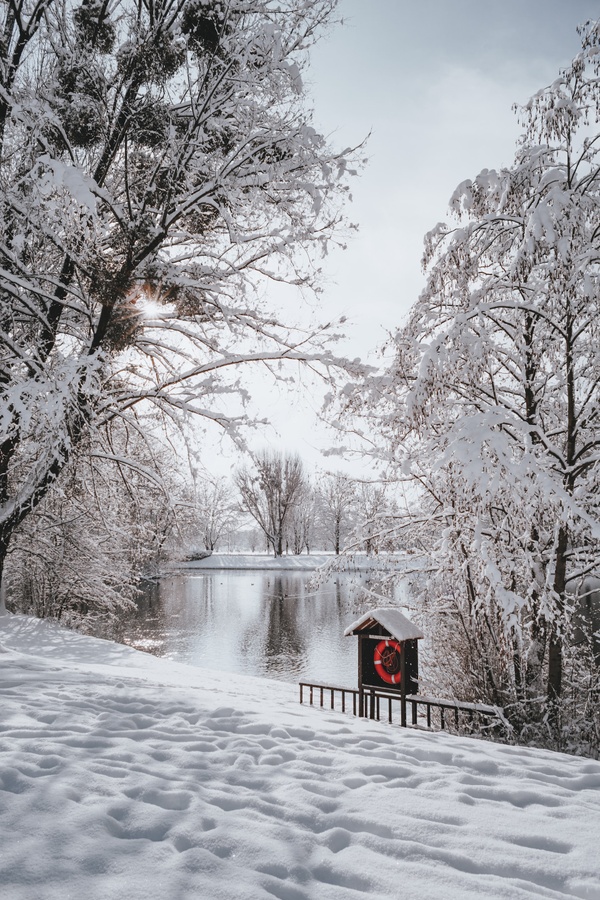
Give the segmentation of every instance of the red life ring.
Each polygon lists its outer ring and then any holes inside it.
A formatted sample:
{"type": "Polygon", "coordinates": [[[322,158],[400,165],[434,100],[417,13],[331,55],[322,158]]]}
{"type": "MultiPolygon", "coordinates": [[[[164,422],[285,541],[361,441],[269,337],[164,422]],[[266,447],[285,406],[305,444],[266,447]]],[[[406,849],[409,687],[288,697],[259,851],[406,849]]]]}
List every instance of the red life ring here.
{"type": "Polygon", "coordinates": [[[401,680],[401,647],[398,641],[394,640],[382,640],[376,645],[374,653],[374,661],[375,669],[379,677],[388,684],[398,684],[401,680]]]}

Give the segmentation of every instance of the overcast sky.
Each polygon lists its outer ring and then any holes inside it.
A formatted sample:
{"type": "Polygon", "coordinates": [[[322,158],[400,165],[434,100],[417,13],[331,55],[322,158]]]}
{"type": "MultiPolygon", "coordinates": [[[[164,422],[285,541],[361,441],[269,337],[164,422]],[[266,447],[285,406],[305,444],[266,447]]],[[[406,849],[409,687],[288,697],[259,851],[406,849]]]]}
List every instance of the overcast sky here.
{"type": "MultiPolygon", "coordinates": [[[[327,280],[322,300],[324,315],[348,315],[346,355],[366,358],[405,317],[425,281],[420,266],[424,234],[446,215],[448,201],[457,184],[482,170],[511,164],[520,129],[511,105],[525,102],[535,91],[550,83],[578,51],[577,24],[600,17],[600,2],[580,0],[341,0],[340,11],[345,20],[313,49],[308,82],[314,104],[316,125],[339,147],[357,144],[370,133],[366,149],[369,164],[353,185],[354,200],[347,213],[360,228],[345,252],[335,252],[326,260],[327,280]]],[[[324,431],[315,429],[309,403],[259,388],[260,414],[272,417],[281,437],[272,431],[252,443],[295,448],[313,465],[319,460],[315,448],[329,443],[324,431]]]]}

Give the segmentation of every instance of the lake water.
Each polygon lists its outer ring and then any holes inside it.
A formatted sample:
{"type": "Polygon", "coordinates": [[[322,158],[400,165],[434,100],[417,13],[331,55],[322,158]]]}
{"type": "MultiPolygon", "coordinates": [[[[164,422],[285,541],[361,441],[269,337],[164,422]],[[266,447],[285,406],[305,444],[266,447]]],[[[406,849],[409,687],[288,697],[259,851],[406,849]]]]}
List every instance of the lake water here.
{"type": "Polygon", "coordinates": [[[149,586],[134,615],[129,616],[120,626],[119,640],[143,650],[191,665],[238,675],[253,675],[291,682],[302,680],[354,687],[357,680],[357,638],[343,636],[344,630],[366,610],[385,603],[365,596],[362,587],[368,587],[372,579],[367,573],[337,575],[316,588],[310,584],[310,572],[217,571],[189,574],[175,574],[149,586]]]}

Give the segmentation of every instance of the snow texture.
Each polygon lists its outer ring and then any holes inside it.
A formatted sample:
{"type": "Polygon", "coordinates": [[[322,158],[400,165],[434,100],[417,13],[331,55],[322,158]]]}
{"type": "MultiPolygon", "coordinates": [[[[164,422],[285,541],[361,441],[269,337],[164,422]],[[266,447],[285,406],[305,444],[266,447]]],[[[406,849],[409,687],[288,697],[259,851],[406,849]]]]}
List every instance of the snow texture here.
{"type": "Polygon", "coordinates": [[[298,704],[295,687],[252,678],[233,678],[158,659],[106,641],[84,637],[29,618],[4,615],[0,620],[1,720],[0,729],[0,883],[6,900],[113,900],[118,897],[136,900],[341,900],[366,895],[373,900],[453,898],[600,898],[600,763],[583,758],[392,727],[298,704]]]}
{"type": "Polygon", "coordinates": [[[349,636],[360,630],[369,623],[379,623],[398,641],[421,639],[425,636],[422,631],[397,609],[388,607],[370,610],[345,630],[345,636],[349,636]]]}

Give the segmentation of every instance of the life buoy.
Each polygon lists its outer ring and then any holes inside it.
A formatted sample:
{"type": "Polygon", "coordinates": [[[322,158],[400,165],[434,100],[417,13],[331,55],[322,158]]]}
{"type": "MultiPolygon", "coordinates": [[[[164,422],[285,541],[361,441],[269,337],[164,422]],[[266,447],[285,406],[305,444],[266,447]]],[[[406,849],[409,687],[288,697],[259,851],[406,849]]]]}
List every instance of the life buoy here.
{"type": "Polygon", "coordinates": [[[401,680],[401,647],[398,641],[394,640],[382,640],[376,646],[374,652],[374,661],[375,669],[379,677],[385,682],[389,684],[398,684],[401,680]]]}

